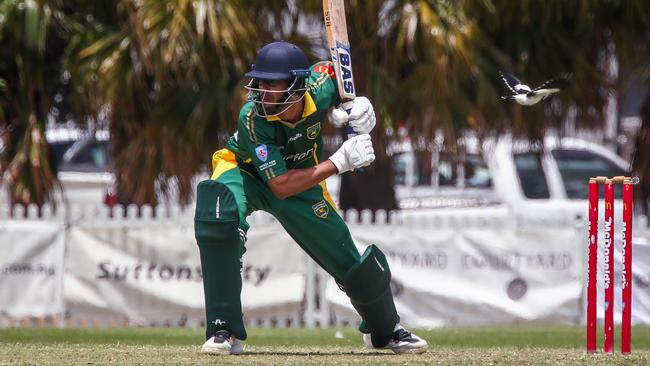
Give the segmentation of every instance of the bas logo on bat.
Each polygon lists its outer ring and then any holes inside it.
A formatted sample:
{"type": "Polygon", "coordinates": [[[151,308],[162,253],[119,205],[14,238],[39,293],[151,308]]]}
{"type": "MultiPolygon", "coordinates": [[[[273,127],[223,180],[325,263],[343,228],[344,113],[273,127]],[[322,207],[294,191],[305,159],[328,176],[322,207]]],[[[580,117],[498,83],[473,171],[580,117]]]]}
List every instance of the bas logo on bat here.
{"type": "Polygon", "coordinates": [[[350,50],[341,44],[337,42],[337,56],[339,62],[334,62],[340,69],[340,74],[342,79],[343,87],[346,93],[350,93],[351,94],[355,93],[353,77],[351,65],[350,50]]]}

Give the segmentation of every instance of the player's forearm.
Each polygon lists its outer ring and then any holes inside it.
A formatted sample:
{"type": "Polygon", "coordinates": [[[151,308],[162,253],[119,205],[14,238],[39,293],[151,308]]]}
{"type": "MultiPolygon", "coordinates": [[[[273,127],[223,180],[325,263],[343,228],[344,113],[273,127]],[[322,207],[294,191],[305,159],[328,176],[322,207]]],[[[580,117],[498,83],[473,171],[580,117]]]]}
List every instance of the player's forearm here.
{"type": "Polygon", "coordinates": [[[333,175],[338,173],[337,168],[330,160],[326,160],[313,167],[301,169],[292,169],[281,175],[268,181],[268,185],[278,198],[283,199],[301,193],[333,175]]]}

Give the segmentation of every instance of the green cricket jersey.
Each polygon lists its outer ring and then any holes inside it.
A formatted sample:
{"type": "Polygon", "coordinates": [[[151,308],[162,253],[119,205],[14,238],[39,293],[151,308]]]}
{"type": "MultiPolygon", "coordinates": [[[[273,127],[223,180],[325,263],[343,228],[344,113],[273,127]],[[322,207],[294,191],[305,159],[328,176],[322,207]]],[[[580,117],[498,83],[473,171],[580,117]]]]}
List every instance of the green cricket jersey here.
{"type": "Polygon", "coordinates": [[[329,63],[318,63],[311,67],[311,74],[306,83],[307,91],[304,97],[305,106],[301,120],[293,124],[281,120],[276,116],[261,117],[254,114],[254,103],[249,101],[242,108],[240,112],[237,133],[228,140],[227,148],[235,153],[238,164],[241,168],[259,177],[265,182],[284,173],[289,169],[313,167],[322,160],[322,136],[321,132],[327,110],[337,103],[337,96],[336,83],[332,78],[333,72],[329,63]]]}

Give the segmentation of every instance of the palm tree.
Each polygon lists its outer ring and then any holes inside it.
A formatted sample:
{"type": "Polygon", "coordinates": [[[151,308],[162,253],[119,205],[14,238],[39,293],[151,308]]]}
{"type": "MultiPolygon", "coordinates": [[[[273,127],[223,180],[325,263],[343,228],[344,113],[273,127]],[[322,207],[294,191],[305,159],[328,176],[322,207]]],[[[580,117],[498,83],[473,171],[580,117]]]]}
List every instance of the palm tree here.
{"type": "Polygon", "coordinates": [[[635,145],[636,146],[633,158],[633,168],[634,174],[640,178],[640,184],[635,189],[634,195],[641,212],[646,216],[650,214],[650,126],[650,98],[647,98],[641,111],[642,124],[636,138],[635,145]]]}
{"type": "Polygon", "coordinates": [[[431,158],[433,150],[440,150],[444,147],[452,158],[458,160],[461,155],[456,144],[467,130],[473,130],[480,136],[487,135],[498,129],[498,124],[486,122],[503,120],[504,111],[494,97],[496,91],[495,82],[489,76],[489,70],[494,69],[494,60],[481,52],[486,40],[475,22],[468,14],[466,2],[422,1],[397,1],[384,10],[385,38],[382,43],[384,49],[382,63],[387,66],[386,74],[396,77],[391,84],[401,89],[396,93],[387,88],[383,102],[396,122],[402,121],[408,130],[420,161],[420,170],[426,178],[431,177],[431,158]],[[444,145],[440,146],[441,137],[444,145]]]}
{"type": "Polygon", "coordinates": [[[91,108],[87,113],[96,116],[106,110],[110,115],[110,127],[118,196],[121,203],[157,204],[156,189],[167,195],[177,188],[180,202],[188,202],[193,191],[192,178],[209,160],[211,154],[234,127],[235,108],[230,101],[239,92],[235,89],[258,45],[255,25],[242,11],[242,1],[144,1],[140,2],[120,1],[113,7],[98,9],[95,4],[89,5],[93,18],[78,18],[77,27],[92,36],[78,37],[69,47],[71,59],[68,65],[75,85],[75,97],[91,108]]]}
{"type": "Polygon", "coordinates": [[[54,92],[61,84],[59,69],[64,43],[55,31],[55,20],[53,16],[57,11],[56,2],[7,0],[0,3],[0,63],[0,173],[8,191],[11,204],[24,204],[35,203],[41,205],[50,201],[57,180],[50,162],[49,149],[44,132],[44,126],[54,102],[54,92]]]}

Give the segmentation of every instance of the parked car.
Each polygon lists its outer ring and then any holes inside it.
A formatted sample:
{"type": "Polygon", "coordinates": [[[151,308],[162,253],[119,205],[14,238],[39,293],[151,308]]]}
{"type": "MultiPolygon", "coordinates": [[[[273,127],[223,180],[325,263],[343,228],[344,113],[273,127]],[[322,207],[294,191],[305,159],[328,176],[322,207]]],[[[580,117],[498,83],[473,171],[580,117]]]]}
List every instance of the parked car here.
{"type": "MultiPolygon", "coordinates": [[[[111,206],[118,202],[115,186],[116,182],[115,177],[112,171],[110,150],[111,146],[109,133],[105,130],[97,130],[93,132],[70,129],[55,129],[48,132],[47,137],[51,147],[52,159],[56,166],[57,176],[63,187],[63,199],[67,202],[73,204],[105,204],[111,206]]],[[[159,202],[176,202],[173,188],[169,197],[158,194],[159,202]]],[[[195,179],[207,179],[207,174],[199,173],[195,179]]]]}
{"type": "MultiPolygon", "coordinates": [[[[396,190],[402,208],[428,207],[427,202],[436,202],[431,197],[457,198],[459,206],[471,201],[482,205],[502,203],[513,207],[560,202],[577,202],[587,199],[588,192],[587,187],[589,176],[606,176],[627,175],[630,171],[630,165],[614,153],[595,143],[575,138],[546,137],[542,144],[534,144],[505,135],[498,138],[485,140],[480,144],[474,137],[463,140],[464,151],[446,160],[440,159],[441,153],[432,152],[433,177],[424,180],[418,169],[417,155],[407,146],[400,149],[394,154],[394,166],[397,185],[396,190]],[[431,183],[423,185],[423,180],[431,183]]],[[[621,190],[619,186],[616,192],[619,198],[621,190]]]]}
{"type": "MultiPolygon", "coordinates": [[[[495,139],[484,141],[479,150],[476,141],[466,142],[467,154],[482,157],[481,167],[486,166],[491,186],[486,188],[464,187],[459,183],[455,188],[445,187],[419,186],[419,196],[408,196],[409,187],[397,186],[396,191],[404,196],[400,201],[402,218],[426,216],[443,208],[450,209],[445,214],[485,220],[497,219],[517,225],[540,227],[546,225],[569,225],[581,230],[586,226],[588,207],[588,180],[594,176],[617,176],[630,174],[630,165],[611,151],[596,143],[574,138],[546,137],[542,144],[532,144],[506,135],[495,139]]],[[[633,236],[633,243],[648,243],[648,237],[644,237],[648,231],[648,219],[636,213],[634,221],[643,226],[636,226],[633,236]]],[[[615,220],[619,222],[622,212],[622,187],[615,185],[615,220]]],[[[601,201],[604,196],[601,186],[601,201]]],[[[604,216],[604,210],[600,210],[600,215],[604,216]]],[[[454,179],[462,179],[462,174],[454,179]]]]}
{"type": "Polygon", "coordinates": [[[51,148],[52,160],[57,172],[57,176],[63,187],[63,199],[70,203],[101,203],[111,199],[112,189],[115,182],[114,176],[110,170],[110,142],[108,130],[86,131],[74,128],[54,128],[46,130],[46,137],[51,148]]]}

